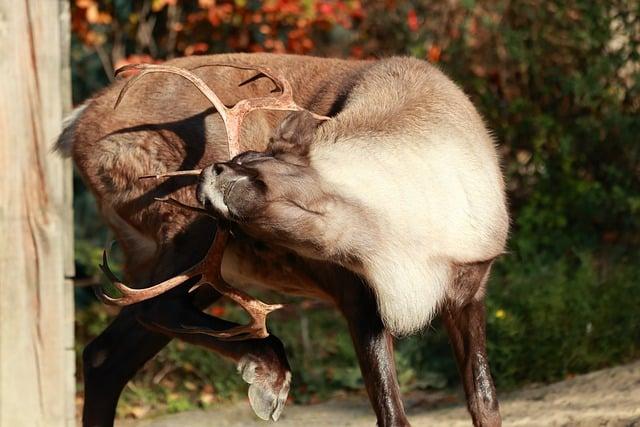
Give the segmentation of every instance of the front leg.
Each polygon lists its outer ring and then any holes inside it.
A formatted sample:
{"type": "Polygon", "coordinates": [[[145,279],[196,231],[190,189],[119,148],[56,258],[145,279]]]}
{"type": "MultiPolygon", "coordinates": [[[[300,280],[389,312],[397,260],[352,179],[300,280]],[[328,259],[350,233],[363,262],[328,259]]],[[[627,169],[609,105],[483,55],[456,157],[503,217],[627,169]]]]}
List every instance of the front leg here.
{"type": "Polygon", "coordinates": [[[500,427],[502,423],[496,391],[490,371],[486,349],[485,314],[485,305],[482,297],[477,301],[474,297],[467,305],[461,308],[451,304],[445,307],[441,316],[448,333],[461,376],[467,401],[467,406],[472,418],[474,426],[481,427],[500,427]]]}
{"type": "Polygon", "coordinates": [[[410,426],[405,414],[396,373],[393,349],[393,336],[386,330],[378,313],[376,303],[371,291],[363,283],[359,282],[337,295],[337,305],[347,320],[369,398],[377,417],[377,425],[381,427],[394,426],[410,426]]]}

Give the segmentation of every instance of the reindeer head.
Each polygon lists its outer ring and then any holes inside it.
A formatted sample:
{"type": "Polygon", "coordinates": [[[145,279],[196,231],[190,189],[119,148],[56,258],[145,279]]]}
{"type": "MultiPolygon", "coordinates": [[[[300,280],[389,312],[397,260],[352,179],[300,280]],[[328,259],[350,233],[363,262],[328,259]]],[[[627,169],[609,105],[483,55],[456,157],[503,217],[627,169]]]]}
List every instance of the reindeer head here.
{"type": "Polygon", "coordinates": [[[312,198],[315,181],[313,172],[309,167],[307,154],[317,126],[319,122],[306,112],[295,112],[284,119],[271,138],[267,148],[264,152],[249,151],[240,154],[229,161],[214,164],[204,169],[201,175],[196,194],[201,204],[224,218],[235,220],[254,220],[263,214],[262,209],[269,203],[284,203],[292,199],[299,203],[301,194],[307,193],[311,197],[302,197],[302,200],[312,198]]]}
{"type": "Polygon", "coordinates": [[[204,207],[218,216],[235,222],[252,235],[293,246],[308,243],[302,240],[314,240],[311,227],[314,222],[321,221],[326,212],[327,203],[332,196],[323,190],[323,185],[318,175],[309,164],[309,147],[314,140],[317,128],[323,122],[306,111],[293,112],[284,119],[276,130],[264,152],[251,151],[240,154],[229,161],[212,165],[202,171],[197,189],[197,198],[204,207]]]}

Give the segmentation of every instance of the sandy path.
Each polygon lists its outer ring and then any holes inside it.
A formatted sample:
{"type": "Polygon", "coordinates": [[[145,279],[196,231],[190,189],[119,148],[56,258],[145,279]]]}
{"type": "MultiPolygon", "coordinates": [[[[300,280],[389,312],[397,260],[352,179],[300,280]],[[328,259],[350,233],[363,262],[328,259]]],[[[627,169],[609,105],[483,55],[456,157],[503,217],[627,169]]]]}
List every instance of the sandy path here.
{"type": "MultiPolygon", "coordinates": [[[[640,427],[640,362],[582,375],[556,384],[530,388],[502,396],[501,409],[505,426],[575,426],[640,427]]],[[[302,427],[375,426],[375,420],[367,402],[362,398],[347,398],[310,406],[288,405],[277,425],[281,427],[302,427]]],[[[246,401],[205,411],[195,411],[145,420],[118,422],[117,427],[171,427],[175,426],[198,427],[209,427],[214,426],[235,427],[275,425],[256,419],[246,401]]],[[[414,427],[427,426],[471,426],[470,419],[462,404],[434,409],[427,409],[425,404],[409,399],[406,403],[410,420],[414,427]]]]}

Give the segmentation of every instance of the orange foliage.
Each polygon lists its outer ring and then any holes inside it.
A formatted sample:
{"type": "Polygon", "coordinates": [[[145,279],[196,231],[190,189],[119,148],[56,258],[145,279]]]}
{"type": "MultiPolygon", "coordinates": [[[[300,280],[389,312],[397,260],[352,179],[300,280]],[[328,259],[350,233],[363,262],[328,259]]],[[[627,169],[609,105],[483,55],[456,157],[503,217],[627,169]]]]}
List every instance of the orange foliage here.
{"type": "MultiPolygon", "coordinates": [[[[316,47],[315,40],[320,33],[328,33],[335,25],[350,29],[366,15],[360,1],[288,0],[268,0],[261,2],[250,2],[243,0],[149,0],[129,4],[124,14],[128,18],[123,20],[123,9],[115,10],[113,0],[72,0],[72,31],[87,48],[111,47],[114,56],[111,62],[115,65],[127,61],[126,56],[147,54],[157,58],[231,51],[259,51],[304,54],[309,53],[316,47]]],[[[137,58],[130,58],[131,63],[137,58]]]]}

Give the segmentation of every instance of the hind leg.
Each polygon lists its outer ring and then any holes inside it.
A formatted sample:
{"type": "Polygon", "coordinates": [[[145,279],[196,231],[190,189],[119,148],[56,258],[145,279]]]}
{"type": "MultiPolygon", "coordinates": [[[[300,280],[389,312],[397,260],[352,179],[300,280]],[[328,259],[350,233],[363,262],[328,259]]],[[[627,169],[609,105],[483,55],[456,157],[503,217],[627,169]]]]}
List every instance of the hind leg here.
{"type": "Polygon", "coordinates": [[[483,298],[478,299],[474,298],[461,308],[449,306],[445,307],[442,314],[442,318],[448,333],[462,379],[467,401],[467,405],[475,426],[501,426],[501,419],[496,392],[489,366],[486,351],[485,316],[485,306],[483,298]]]}
{"type": "Polygon", "coordinates": [[[223,330],[238,325],[203,314],[198,308],[207,306],[221,296],[207,287],[193,299],[173,292],[141,304],[125,308],[103,332],[86,347],[83,354],[85,401],[83,411],[83,427],[100,427],[113,425],[117,403],[122,389],[141,367],[164,347],[174,337],[188,342],[206,347],[238,363],[244,380],[251,384],[249,392],[251,404],[258,415],[264,418],[277,418],[282,410],[289,390],[290,372],[282,344],[274,335],[264,339],[241,342],[225,342],[203,334],[193,334],[182,331],[183,326],[196,326],[218,330],[223,330]]]}
{"type": "Polygon", "coordinates": [[[358,279],[350,283],[346,282],[335,291],[336,302],[347,321],[369,399],[377,417],[377,426],[382,427],[405,427],[410,425],[405,414],[397,378],[393,349],[393,337],[385,328],[378,313],[376,301],[370,290],[363,285],[358,279]]]}
{"type": "Polygon", "coordinates": [[[83,354],[84,390],[83,427],[105,427],[113,425],[117,403],[121,392],[126,384],[144,364],[169,343],[170,338],[160,334],[152,332],[143,327],[137,320],[136,307],[124,308],[113,322],[96,338],[85,347],[83,354]]]}
{"type": "MultiPolygon", "coordinates": [[[[84,392],[83,427],[95,427],[112,426],[119,397],[125,385],[146,362],[152,358],[171,341],[171,337],[152,331],[140,324],[139,317],[145,306],[140,303],[123,309],[106,329],[86,346],[83,353],[84,392]]],[[[204,292],[198,292],[193,299],[194,304],[203,308],[220,298],[219,294],[209,288],[204,292]]],[[[153,305],[157,304],[162,305],[162,300],[170,296],[164,295],[148,304],[153,305]]],[[[180,293],[177,289],[174,294],[180,293]]]]}

